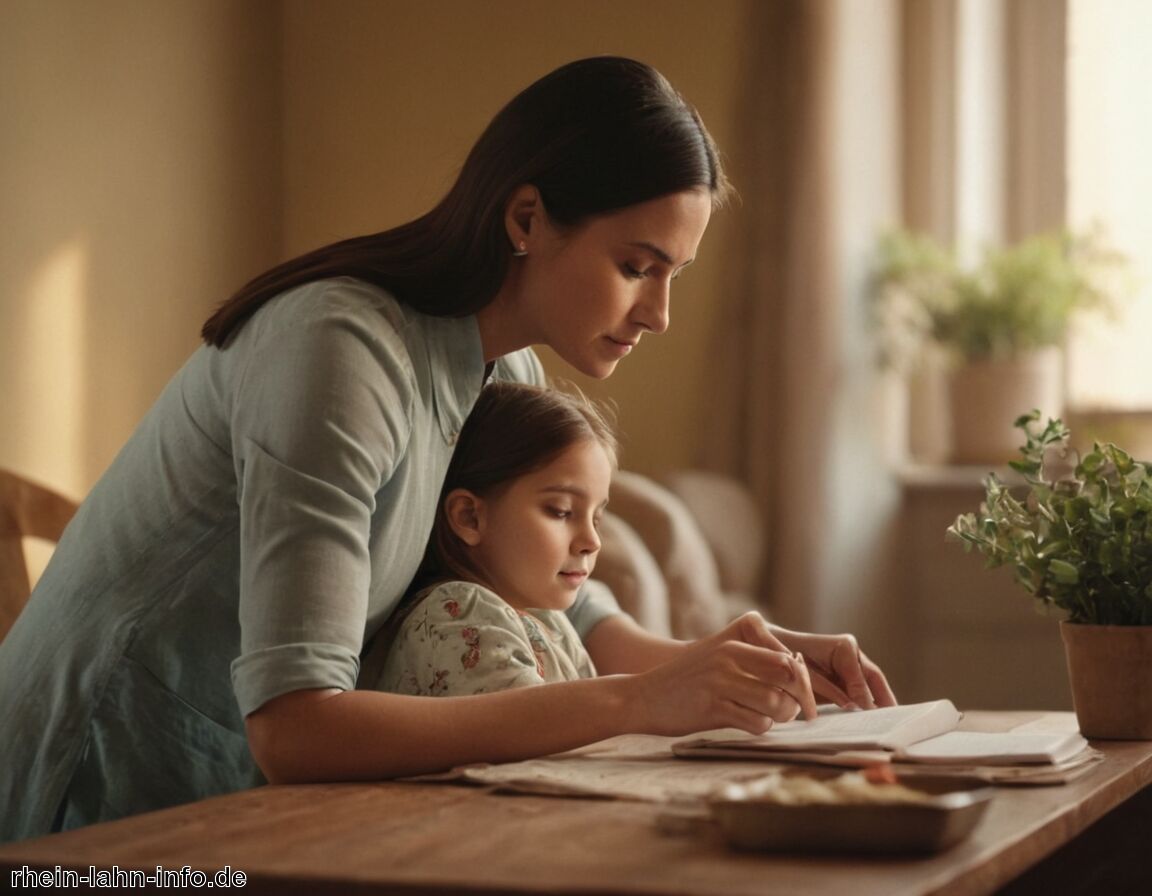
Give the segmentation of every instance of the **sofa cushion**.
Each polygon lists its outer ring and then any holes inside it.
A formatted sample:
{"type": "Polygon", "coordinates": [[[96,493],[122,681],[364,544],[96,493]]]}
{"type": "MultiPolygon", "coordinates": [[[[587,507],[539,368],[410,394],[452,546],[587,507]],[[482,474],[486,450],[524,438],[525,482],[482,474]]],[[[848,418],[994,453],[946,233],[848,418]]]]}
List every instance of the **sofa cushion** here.
{"type": "Polygon", "coordinates": [[[659,481],[682,501],[695,519],[715,558],[721,586],[726,592],[754,595],[760,590],[765,546],[765,534],[761,515],[747,486],[733,477],[703,470],[678,470],[661,477],[659,481]]]}
{"type": "Polygon", "coordinates": [[[622,609],[640,625],[651,633],[667,637],[672,634],[668,590],[662,572],[639,534],[624,519],[608,511],[602,519],[600,533],[602,545],[593,575],[611,589],[622,609]]]}
{"type": "Polygon", "coordinates": [[[666,587],[672,637],[692,639],[711,634],[726,624],[729,615],[711,549],[691,513],[681,500],[666,488],[646,476],[626,470],[618,470],[613,478],[610,507],[613,513],[621,518],[640,536],[663,576],[666,587]]]}

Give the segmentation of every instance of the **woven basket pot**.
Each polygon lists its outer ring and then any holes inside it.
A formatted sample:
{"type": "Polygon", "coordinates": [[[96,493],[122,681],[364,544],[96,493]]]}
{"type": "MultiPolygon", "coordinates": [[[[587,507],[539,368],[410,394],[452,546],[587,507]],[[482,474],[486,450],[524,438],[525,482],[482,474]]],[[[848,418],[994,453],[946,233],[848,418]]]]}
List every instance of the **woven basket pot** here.
{"type": "Polygon", "coordinates": [[[1081,733],[1088,738],[1131,740],[1152,740],[1152,626],[1124,626],[1080,624],[1061,622],[1060,627],[1066,655],[1074,706],[1081,733]]]}

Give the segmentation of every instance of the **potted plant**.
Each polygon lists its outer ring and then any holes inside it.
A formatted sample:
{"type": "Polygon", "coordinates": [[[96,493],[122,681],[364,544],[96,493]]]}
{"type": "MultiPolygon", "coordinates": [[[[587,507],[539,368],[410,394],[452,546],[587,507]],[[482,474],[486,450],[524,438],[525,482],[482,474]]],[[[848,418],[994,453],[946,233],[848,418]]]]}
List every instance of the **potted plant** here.
{"type": "Polygon", "coordinates": [[[985,497],[978,512],[959,515],[947,534],[986,557],[989,566],[1011,566],[1017,582],[1032,594],[1042,609],[1060,614],[1074,705],[1082,732],[1089,737],[1152,739],[1152,468],[1111,443],[1097,443],[1080,458],[1069,443],[1070,431],[1059,419],[1050,419],[1042,429],[1038,410],[1015,421],[1026,437],[1021,458],[1010,464],[1024,478],[1024,493],[1017,495],[993,473],[985,479],[985,497]]]}
{"type": "Polygon", "coordinates": [[[1077,235],[1059,232],[1038,235],[1009,246],[987,248],[975,266],[962,266],[955,251],[924,234],[899,229],[882,237],[873,279],[873,309],[883,362],[907,367],[930,343],[945,351],[950,363],[949,393],[953,463],[1004,463],[1015,454],[1016,435],[1008,424],[1022,408],[1039,407],[1051,416],[1062,415],[1062,347],[1074,317],[1087,309],[1110,309],[1125,290],[1126,259],[1105,246],[1098,231],[1077,235]]]}

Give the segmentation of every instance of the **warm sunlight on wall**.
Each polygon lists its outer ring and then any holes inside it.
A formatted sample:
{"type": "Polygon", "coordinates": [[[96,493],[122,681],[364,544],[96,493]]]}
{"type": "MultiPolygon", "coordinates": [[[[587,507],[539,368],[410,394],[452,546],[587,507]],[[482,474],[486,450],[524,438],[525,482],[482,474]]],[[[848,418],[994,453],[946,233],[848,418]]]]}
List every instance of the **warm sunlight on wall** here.
{"type": "Polygon", "coordinates": [[[11,346],[11,368],[7,373],[12,383],[7,422],[17,442],[9,447],[9,463],[30,477],[50,480],[54,489],[74,496],[82,493],[86,484],[83,458],[84,384],[86,358],[84,332],[87,301],[87,248],[83,240],[76,237],[51,253],[30,276],[16,326],[23,338],[11,346]]]}
{"type": "MultiPolygon", "coordinates": [[[[86,488],[84,421],[84,384],[86,356],[83,334],[87,301],[88,248],[82,239],[75,238],[52,252],[30,276],[15,323],[23,338],[12,346],[4,371],[11,385],[4,415],[11,434],[7,464],[34,479],[52,482],[54,489],[65,495],[80,496],[86,488]]],[[[30,582],[35,585],[55,546],[41,539],[25,538],[24,547],[30,582]]]]}
{"type": "Polygon", "coordinates": [[[279,246],[279,4],[273,0],[92,4],[84,0],[18,0],[0,5],[0,108],[4,108],[4,137],[0,144],[0,405],[0,465],[74,498],[82,498],[125,441],[169,378],[196,346],[199,326],[213,305],[277,257],[279,246]]]}

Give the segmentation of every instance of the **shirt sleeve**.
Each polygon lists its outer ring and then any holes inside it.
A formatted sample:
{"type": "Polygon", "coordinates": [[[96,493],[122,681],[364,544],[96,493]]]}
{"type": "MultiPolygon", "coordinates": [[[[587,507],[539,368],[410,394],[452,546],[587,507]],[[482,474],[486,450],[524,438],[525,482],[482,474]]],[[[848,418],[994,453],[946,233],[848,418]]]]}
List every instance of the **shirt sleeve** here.
{"type": "Polygon", "coordinates": [[[545,679],[530,641],[513,608],[488,590],[470,583],[454,582],[434,588],[406,617],[393,644],[379,685],[379,689],[421,696],[464,696],[543,684],[545,679]]]}
{"type": "Polygon", "coordinates": [[[377,492],[402,457],[408,440],[415,386],[410,360],[398,331],[383,309],[355,295],[355,285],[311,284],[316,294],[251,320],[240,335],[248,340],[246,366],[234,385],[231,410],[232,448],[237,471],[240,526],[240,653],[232,666],[233,687],[244,716],[279,694],[306,688],[354,688],[367,613],[370,578],[368,535],[377,492]]]}
{"type": "Polygon", "coordinates": [[[565,612],[579,636],[584,639],[598,623],[611,616],[624,614],[609,587],[600,581],[590,579],[582,587],[572,605],[565,612]]]}

